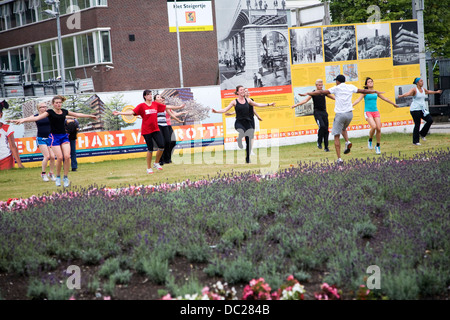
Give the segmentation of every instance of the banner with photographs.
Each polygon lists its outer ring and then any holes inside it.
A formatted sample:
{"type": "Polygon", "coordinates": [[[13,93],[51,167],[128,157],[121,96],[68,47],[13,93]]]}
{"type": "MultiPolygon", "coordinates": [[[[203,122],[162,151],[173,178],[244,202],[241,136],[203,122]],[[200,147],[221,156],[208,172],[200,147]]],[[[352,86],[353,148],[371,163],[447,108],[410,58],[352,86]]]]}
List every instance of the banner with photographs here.
{"type": "MultiPolygon", "coordinates": [[[[218,42],[219,73],[222,102],[222,107],[226,107],[236,97],[234,93],[237,86],[241,85],[249,89],[251,97],[258,103],[276,102],[276,107],[264,108],[254,108],[263,120],[261,123],[255,116],[256,128],[269,131],[273,128],[280,128],[277,114],[284,108],[285,112],[292,101],[291,72],[289,58],[288,10],[286,10],[284,1],[227,0],[215,0],[216,24],[218,42]]],[[[234,129],[234,116],[224,116],[225,130],[225,149],[237,149],[236,141],[237,133],[234,129]]],[[[255,136],[258,138],[258,131],[255,136]]]]}
{"type": "MultiPolygon", "coordinates": [[[[80,126],[76,141],[77,156],[79,163],[142,157],[146,154],[147,148],[144,138],[141,134],[142,117],[129,117],[113,116],[112,111],[131,110],[144,101],[141,90],[133,91],[93,93],[67,97],[62,107],[71,111],[97,115],[100,119],[93,123],[91,119],[79,118],[80,126]]],[[[174,132],[172,139],[176,141],[174,153],[174,162],[180,154],[207,150],[222,151],[224,141],[222,116],[210,112],[211,108],[217,108],[220,104],[220,89],[217,85],[206,87],[170,88],[152,90],[154,95],[159,94],[165,98],[165,104],[177,106],[185,104],[183,109],[175,110],[176,119],[172,118],[171,123],[174,132]]],[[[38,166],[43,157],[37,145],[36,138],[37,127],[34,121],[23,125],[13,125],[16,142],[22,162],[30,163],[30,166],[38,166]]],[[[10,99],[7,117],[16,118],[36,114],[36,107],[39,102],[49,102],[52,96],[24,101],[20,99],[10,99]]]]}
{"type": "MultiPolygon", "coordinates": [[[[303,102],[307,99],[298,94],[316,90],[315,82],[319,79],[323,80],[324,90],[336,85],[334,80],[338,74],[343,74],[346,78],[346,82],[363,89],[367,77],[374,79],[375,89],[384,92],[384,96],[395,102],[401,107],[409,107],[410,103],[406,98],[401,101],[395,98],[410,87],[414,78],[420,75],[418,48],[417,21],[412,19],[405,21],[398,21],[374,23],[289,28],[290,50],[290,57],[294,100],[295,104],[303,102]]],[[[378,98],[378,108],[381,114],[382,125],[386,127],[411,125],[412,121],[408,108],[397,108],[378,98]]],[[[313,117],[314,109],[311,100],[293,109],[290,116],[294,118],[293,124],[296,129],[305,132],[317,133],[317,125],[313,117]]],[[[354,107],[354,116],[350,130],[368,129],[369,127],[364,117],[364,100],[354,107]]],[[[326,99],[330,123],[334,117],[334,100],[326,99]]],[[[354,95],[353,101],[357,99],[359,95],[354,95]]]]}

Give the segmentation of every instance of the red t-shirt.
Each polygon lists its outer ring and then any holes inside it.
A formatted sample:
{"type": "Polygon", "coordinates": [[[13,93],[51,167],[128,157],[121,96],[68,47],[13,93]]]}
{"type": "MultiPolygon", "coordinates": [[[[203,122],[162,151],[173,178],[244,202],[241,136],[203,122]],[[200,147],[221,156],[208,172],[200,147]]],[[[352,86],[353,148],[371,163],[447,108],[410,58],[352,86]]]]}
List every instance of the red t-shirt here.
{"type": "Polygon", "coordinates": [[[143,135],[150,134],[154,132],[159,130],[157,119],[157,113],[166,111],[166,105],[154,101],[150,106],[145,103],[140,104],[132,111],[137,115],[142,116],[142,121],[141,134],[143,135]]]}

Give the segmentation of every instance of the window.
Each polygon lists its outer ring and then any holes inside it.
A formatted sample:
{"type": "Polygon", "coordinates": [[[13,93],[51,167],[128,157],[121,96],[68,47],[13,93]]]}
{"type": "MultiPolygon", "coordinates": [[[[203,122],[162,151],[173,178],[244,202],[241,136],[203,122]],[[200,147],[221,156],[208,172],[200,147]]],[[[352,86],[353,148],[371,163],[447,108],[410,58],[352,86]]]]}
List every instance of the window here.
{"type": "Polygon", "coordinates": [[[26,24],[26,14],[25,16],[26,9],[25,0],[17,0],[13,2],[13,12],[15,16],[16,26],[21,26],[26,24]]]}
{"type": "Polygon", "coordinates": [[[1,52],[0,55],[0,70],[9,70],[9,55],[8,51],[4,52],[1,52]]]}
{"type": "Polygon", "coordinates": [[[19,50],[11,50],[10,53],[10,60],[11,64],[10,67],[10,71],[21,71],[20,68],[20,61],[19,50]]]}
{"type": "Polygon", "coordinates": [[[76,66],[75,59],[74,44],[73,37],[68,37],[70,38],[64,38],[63,37],[62,42],[64,57],[64,64],[65,68],[68,68],[76,66]]]}
{"type": "Polygon", "coordinates": [[[56,41],[46,42],[47,43],[40,44],[41,60],[42,62],[41,69],[43,73],[43,80],[46,80],[56,78],[55,72],[57,68],[56,41]]]}
{"type": "MultiPolygon", "coordinates": [[[[8,71],[21,71],[26,82],[36,80],[43,81],[56,78],[59,74],[58,40],[52,40],[38,44],[32,46],[28,45],[15,50],[5,50],[0,53],[0,69],[8,71]]],[[[62,42],[64,58],[64,66],[67,81],[75,78],[75,69],[84,66],[91,66],[97,63],[112,63],[112,57],[110,35],[110,31],[95,31],[79,35],[66,37],[62,38],[62,42]]]]}
{"type": "MultiPolygon", "coordinates": [[[[55,7],[47,5],[44,0],[15,0],[15,1],[0,5],[0,32],[10,29],[45,20],[51,19],[53,18],[42,11],[49,9],[55,10],[55,7]]],[[[84,10],[92,7],[107,6],[107,0],[60,0],[59,9],[61,15],[69,14],[74,12],[74,9],[84,10]]]]}
{"type": "Polygon", "coordinates": [[[91,6],[107,6],[107,0],[90,0],[91,4],[91,6]]]}
{"type": "Polygon", "coordinates": [[[101,35],[102,51],[103,54],[100,62],[110,62],[112,61],[111,56],[111,51],[110,36],[110,32],[108,31],[101,31],[100,34],[101,35]]]}
{"type": "Polygon", "coordinates": [[[95,62],[95,58],[93,38],[92,33],[88,33],[90,34],[81,35],[76,37],[77,55],[77,59],[78,65],[83,65],[94,64],[95,62]]]}

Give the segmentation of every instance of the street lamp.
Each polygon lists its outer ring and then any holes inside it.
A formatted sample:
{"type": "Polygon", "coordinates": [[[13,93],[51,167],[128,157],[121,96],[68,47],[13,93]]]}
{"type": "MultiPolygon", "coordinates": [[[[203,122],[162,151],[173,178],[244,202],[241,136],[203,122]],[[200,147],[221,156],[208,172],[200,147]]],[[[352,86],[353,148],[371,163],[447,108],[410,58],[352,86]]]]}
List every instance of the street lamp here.
{"type": "Polygon", "coordinates": [[[55,9],[55,11],[48,9],[43,12],[53,17],[56,17],[57,25],[58,45],[59,51],[59,55],[60,73],[62,85],[62,94],[65,95],[65,71],[63,55],[62,43],[61,34],[60,19],[59,0],[45,0],[46,5],[54,5],[55,9]]]}

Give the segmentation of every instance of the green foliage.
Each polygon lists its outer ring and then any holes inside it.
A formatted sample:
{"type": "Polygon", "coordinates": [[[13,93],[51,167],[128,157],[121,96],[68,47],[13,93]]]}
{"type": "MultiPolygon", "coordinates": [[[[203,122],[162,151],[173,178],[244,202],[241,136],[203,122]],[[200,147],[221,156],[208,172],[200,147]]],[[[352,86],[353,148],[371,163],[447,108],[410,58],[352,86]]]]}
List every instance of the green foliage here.
{"type": "MultiPolygon", "coordinates": [[[[93,114],[94,112],[93,108],[90,105],[90,101],[91,95],[72,95],[64,96],[68,99],[64,102],[63,107],[69,111],[80,113],[89,114],[93,114]]],[[[80,129],[81,129],[87,125],[92,122],[92,119],[86,118],[78,118],[80,129]]],[[[51,106],[48,107],[51,108],[51,106]]]]}
{"type": "Polygon", "coordinates": [[[414,300],[419,298],[419,290],[418,278],[415,270],[411,269],[405,269],[400,271],[397,273],[390,273],[383,276],[381,284],[382,292],[386,294],[389,299],[394,300],[414,300]]]}
{"type": "Polygon", "coordinates": [[[375,234],[377,230],[377,227],[370,221],[365,221],[363,222],[359,222],[355,224],[354,229],[355,231],[358,235],[359,236],[363,238],[372,238],[375,234]]]}
{"type": "Polygon", "coordinates": [[[103,258],[101,254],[98,249],[93,248],[89,248],[85,251],[82,251],[81,253],[81,257],[82,261],[88,265],[97,265],[101,260],[103,258]]]}
{"type": "Polygon", "coordinates": [[[161,257],[157,255],[154,255],[148,258],[142,258],[135,263],[135,269],[139,272],[146,275],[150,281],[156,284],[164,284],[168,275],[170,274],[168,260],[161,257]]]}
{"type": "Polygon", "coordinates": [[[130,282],[132,275],[132,274],[129,269],[124,271],[122,270],[118,270],[110,276],[110,280],[116,284],[127,284],[130,282]]]}
{"type": "Polygon", "coordinates": [[[182,252],[190,262],[207,262],[210,256],[210,249],[208,246],[195,243],[192,243],[188,245],[182,250],[182,252]]]}
{"type": "Polygon", "coordinates": [[[108,278],[112,275],[119,271],[120,271],[120,263],[119,259],[115,258],[110,258],[103,263],[98,273],[100,277],[108,278]]]}
{"type": "Polygon", "coordinates": [[[236,226],[235,227],[229,228],[223,235],[221,239],[224,243],[229,243],[235,245],[240,245],[244,239],[244,232],[236,226]]]}
{"type": "Polygon", "coordinates": [[[229,262],[225,270],[223,275],[225,282],[232,284],[242,282],[247,282],[258,275],[256,273],[253,267],[253,263],[244,257],[240,256],[235,260],[229,262]]]}
{"type": "Polygon", "coordinates": [[[68,300],[73,294],[73,290],[69,290],[65,284],[51,284],[41,280],[34,278],[30,280],[27,292],[27,296],[32,299],[36,299],[41,300],[45,299],[52,300],[68,300]]]}
{"type": "Polygon", "coordinates": [[[98,277],[95,276],[91,278],[90,279],[88,283],[88,292],[92,293],[96,293],[100,288],[100,282],[98,278],[98,277]]]}
{"type": "Polygon", "coordinates": [[[114,116],[112,111],[122,111],[127,104],[127,102],[123,101],[123,94],[116,94],[104,105],[105,109],[103,116],[102,114],[102,119],[104,123],[104,131],[117,131],[127,127],[133,125],[132,123],[128,123],[123,120],[121,116],[114,116]]]}
{"type": "Polygon", "coordinates": [[[167,278],[167,286],[168,290],[172,293],[173,296],[178,297],[185,297],[185,295],[201,294],[203,287],[203,285],[201,284],[196,276],[192,275],[181,285],[176,283],[176,280],[173,275],[169,275],[167,278]]]}

